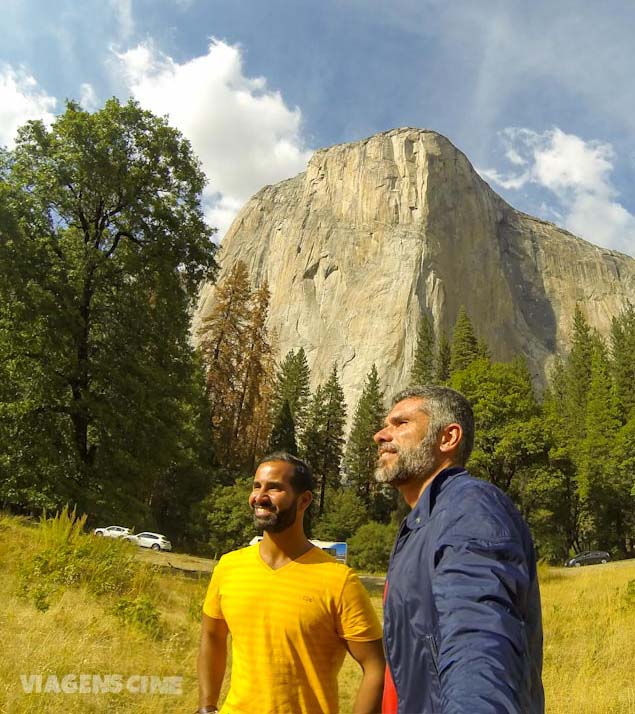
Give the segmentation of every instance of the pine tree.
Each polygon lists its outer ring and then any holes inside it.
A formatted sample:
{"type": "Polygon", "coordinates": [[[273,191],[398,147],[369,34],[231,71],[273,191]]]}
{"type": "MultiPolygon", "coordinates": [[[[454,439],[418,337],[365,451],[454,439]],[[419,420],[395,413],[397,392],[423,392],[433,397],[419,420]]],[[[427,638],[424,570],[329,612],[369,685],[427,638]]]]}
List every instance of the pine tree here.
{"type": "Polygon", "coordinates": [[[335,364],[327,382],[316,389],[308,409],[304,439],[303,455],[312,466],[319,485],[318,508],[320,516],[324,510],[327,483],[333,487],[338,487],[340,479],[340,470],[343,453],[346,410],[343,391],[339,382],[335,364]]]}
{"type": "Polygon", "coordinates": [[[605,345],[598,339],[594,344],[591,359],[591,376],[585,414],[585,434],[580,446],[578,488],[582,506],[584,530],[583,537],[589,546],[608,547],[623,544],[623,519],[620,514],[628,501],[630,479],[619,478],[623,471],[617,468],[615,461],[615,441],[621,425],[605,345]]]}
{"type": "Polygon", "coordinates": [[[617,317],[612,320],[610,337],[611,341],[611,365],[615,383],[616,393],[622,419],[625,423],[635,415],[635,308],[629,303],[625,310],[617,317]]]}
{"type": "Polygon", "coordinates": [[[450,343],[445,333],[442,333],[437,346],[435,376],[434,380],[436,384],[443,384],[447,383],[450,377],[451,349],[450,343]]]}
{"type": "Polygon", "coordinates": [[[375,488],[374,472],[377,459],[377,447],[373,440],[373,435],[382,428],[385,411],[382,392],[376,367],[374,363],[366,378],[360,398],[356,408],[345,454],[345,462],[347,479],[355,488],[358,495],[362,497],[368,507],[371,507],[375,488]]]}
{"type": "Polygon", "coordinates": [[[435,366],[434,362],[435,344],[434,327],[431,317],[428,313],[424,313],[419,322],[414,360],[410,375],[410,386],[433,384],[435,376],[435,366]]]}
{"type": "Polygon", "coordinates": [[[276,415],[276,419],[273,425],[273,429],[269,441],[269,451],[285,451],[294,454],[298,454],[297,444],[295,434],[295,425],[288,399],[285,400],[283,405],[276,415]]]}
{"type": "MultiPolygon", "coordinates": [[[[271,404],[271,419],[273,424],[282,424],[285,420],[281,413],[288,407],[293,424],[294,441],[299,449],[301,447],[310,392],[310,373],[304,349],[300,348],[297,353],[292,350],[286,355],[275,375],[272,391],[271,404]]],[[[269,444],[272,449],[275,441],[272,433],[269,444]]]]}
{"type": "Polygon", "coordinates": [[[226,464],[231,452],[238,413],[237,404],[240,400],[243,386],[239,377],[243,372],[244,356],[248,351],[249,329],[252,312],[252,292],[245,264],[238,261],[216,287],[213,311],[203,320],[198,333],[199,349],[206,372],[207,394],[210,406],[212,432],[217,458],[220,464],[226,464]]]}
{"type": "Polygon", "coordinates": [[[231,446],[231,453],[236,456],[236,463],[250,468],[253,464],[253,444],[250,435],[254,427],[253,421],[259,405],[265,397],[264,384],[269,378],[271,350],[266,327],[270,297],[269,286],[265,283],[256,290],[251,300],[248,320],[245,329],[245,346],[236,376],[236,397],[234,405],[234,422],[231,446]]]}
{"type": "Polygon", "coordinates": [[[478,341],[472,324],[463,306],[461,306],[454,327],[452,336],[451,349],[450,372],[452,374],[466,368],[474,361],[480,357],[478,341]]]}
{"type": "Polygon", "coordinates": [[[592,356],[597,339],[592,332],[579,306],[576,306],[574,314],[571,347],[566,363],[565,373],[566,393],[562,408],[568,419],[569,425],[568,433],[570,434],[569,443],[571,451],[576,462],[575,454],[579,451],[578,446],[586,435],[586,410],[588,396],[591,384],[592,364],[592,356]]]}

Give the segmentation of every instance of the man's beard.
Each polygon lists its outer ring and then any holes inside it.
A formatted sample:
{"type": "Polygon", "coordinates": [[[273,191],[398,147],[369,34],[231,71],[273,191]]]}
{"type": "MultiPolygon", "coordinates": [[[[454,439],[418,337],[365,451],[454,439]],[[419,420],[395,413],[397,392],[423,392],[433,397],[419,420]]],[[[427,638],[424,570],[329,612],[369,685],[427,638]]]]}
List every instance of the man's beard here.
{"type": "Polygon", "coordinates": [[[374,474],[376,482],[395,485],[412,480],[423,481],[434,473],[437,466],[434,448],[436,441],[436,435],[428,432],[422,441],[415,447],[399,447],[394,444],[387,443],[384,447],[398,456],[391,465],[381,465],[379,461],[374,474]]]}
{"type": "MultiPolygon", "coordinates": [[[[261,532],[265,531],[269,533],[279,533],[292,526],[295,521],[297,513],[297,498],[289,508],[282,510],[270,510],[267,516],[256,516],[254,511],[253,519],[255,527],[261,532]]],[[[276,508],[271,505],[270,508],[276,508]]]]}

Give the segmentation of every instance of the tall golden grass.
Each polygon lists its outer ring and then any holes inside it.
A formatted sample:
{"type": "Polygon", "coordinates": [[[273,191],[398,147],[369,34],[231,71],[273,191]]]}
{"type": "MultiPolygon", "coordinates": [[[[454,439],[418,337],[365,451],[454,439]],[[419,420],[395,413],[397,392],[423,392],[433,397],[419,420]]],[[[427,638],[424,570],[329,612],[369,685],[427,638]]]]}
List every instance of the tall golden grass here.
{"type": "MultiPolygon", "coordinates": [[[[146,563],[135,563],[133,577],[122,592],[102,592],[86,581],[60,587],[50,598],[48,609],[39,611],[23,588],[25,566],[50,542],[51,535],[43,537],[40,528],[14,517],[0,517],[0,635],[3,655],[0,659],[0,713],[25,714],[32,711],[71,714],[88,714],[95,712],[148,714],[195,711],[196,705],[195,663],[199,632],[198,615],[207,583],[207,576],[198,580],[175,574],[146,563]],[[72,674],[121,674],[124,680],[133,675],[182,676],[182,694],[58,694],[52,693],[28,694],[23,691],[20,675],[72,674]],[[154,635],[115,615],[117,601],[139,595],[150,601],[158,614],[160,630],[154,635]]],[[[635,714],[635,560],[571,570],[541,567],[541,583],[545,637],[544,680],[548,714],[635,714]]],[[[350,711],[359,679],[358,666],[348,657],[340,675],[341,712],[350,711]]],[[[133,549],[121,544],[122,568],[127,568],[133,549]]],[[[370,593],[377,610],[381,610],[381,595],[378,588],[370,593]]]]}

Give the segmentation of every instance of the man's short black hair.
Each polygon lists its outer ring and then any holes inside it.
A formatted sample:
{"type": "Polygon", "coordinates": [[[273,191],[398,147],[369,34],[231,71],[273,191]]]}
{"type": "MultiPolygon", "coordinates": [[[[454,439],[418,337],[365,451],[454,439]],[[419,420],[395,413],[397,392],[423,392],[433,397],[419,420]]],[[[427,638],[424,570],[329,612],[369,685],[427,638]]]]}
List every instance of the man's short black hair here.
{"type": "Polygon", "coordinates": [[[277,461],[282,461],[291,464],[294,468],[290,481],[295,492],[299,494],[308,491],[314,492],[315,487],[315,483],[312,470],[309,464],[294,455],[284,451],[276,451],[262,458],[257,465],[257,467],[265,463],[277,461]]]}

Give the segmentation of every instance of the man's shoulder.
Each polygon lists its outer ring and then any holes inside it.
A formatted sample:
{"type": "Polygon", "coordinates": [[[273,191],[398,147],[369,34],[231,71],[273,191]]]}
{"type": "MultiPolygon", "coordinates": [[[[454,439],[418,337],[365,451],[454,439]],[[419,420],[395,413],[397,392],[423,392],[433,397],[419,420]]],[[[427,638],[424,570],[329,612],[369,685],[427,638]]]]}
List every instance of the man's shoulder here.
{"type": "Polygon", "coordinates": [[[526,527],[520,514],[507,494],[491,483],[472,476],[467,470],[449,479],[443,490],[437,505],[441,506],[439,514],[447,528],[464,535],[479,538],[515,538],[525,531],[526,527]]]}
{"type": "Polygon", "coordinates": [[[253,559],[255,550],[259,546],[255,545],[251,545],[231,551],[222,555],[218,562],[217,568],[219,566],[224,568],[239,565],[243,565],[245,562],[253,559]]]}

